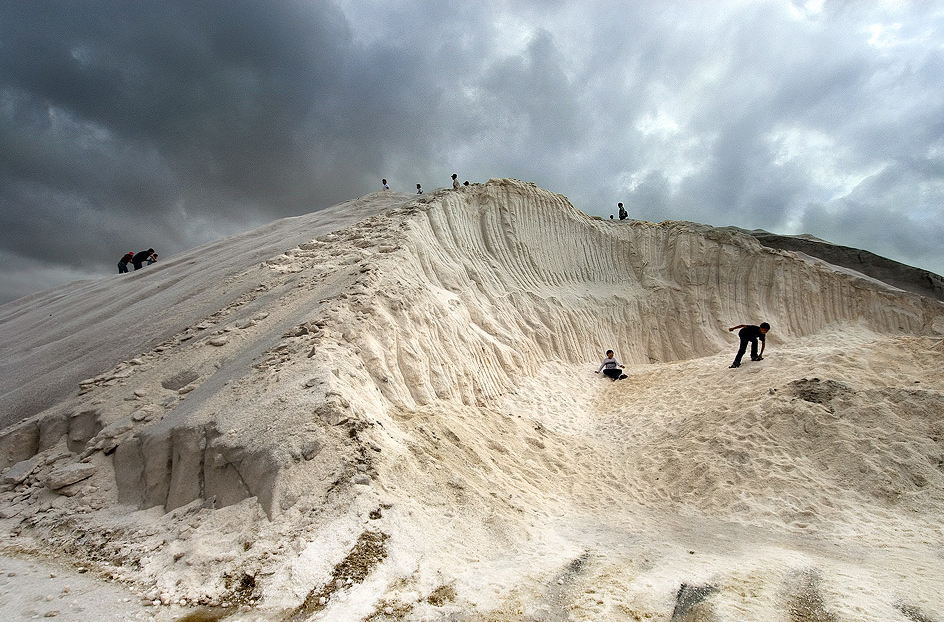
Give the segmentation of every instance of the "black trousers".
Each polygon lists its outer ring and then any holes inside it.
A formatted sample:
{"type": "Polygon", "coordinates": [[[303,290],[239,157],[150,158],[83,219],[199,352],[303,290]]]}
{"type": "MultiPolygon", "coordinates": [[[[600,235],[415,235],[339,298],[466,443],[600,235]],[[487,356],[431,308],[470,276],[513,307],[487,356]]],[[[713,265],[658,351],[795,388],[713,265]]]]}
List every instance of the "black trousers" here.
{"type": "Polygon", "coordinates": [[[733,363],[736,366],[740,365],[741,360],[746,350],[748,343],[751,345],[751,360],[755,360],[757,358],[758,340],[756,336],[752,337],[743,335],[739,332],[740,342],[739,348],[733,363]]]}

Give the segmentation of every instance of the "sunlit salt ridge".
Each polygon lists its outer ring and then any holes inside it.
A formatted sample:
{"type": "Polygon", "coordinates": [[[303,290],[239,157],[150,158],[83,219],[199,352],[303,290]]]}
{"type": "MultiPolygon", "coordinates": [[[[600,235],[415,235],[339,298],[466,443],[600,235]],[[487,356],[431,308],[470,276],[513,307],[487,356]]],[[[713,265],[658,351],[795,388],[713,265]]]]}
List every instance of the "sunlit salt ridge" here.
{"type": "MultiPolygon", "coordinates": [[[[612,222],[585,216],[563,197],[517,180],[496,181],[422,196],[379,193],[208,245],[129,275],[67,286],[0,307],[0,463],[4,468],[0,513],[12,552],[60,550],[129,581],[144,602],[243,606],[242,619],[689,620],[790,619],[939,619],[943,605],[935,587],[941,538],[944,392],[944,304],[825,263],[763,247],[750,235],[689,223],[612,222]],[[737,340],[726,328],[763,319],[773,324],[765,362],[728,370],[737,340]],[[627,364],[628,380],[611,384],[592,373],[608,347],[627,364]]],[[[167,617],[180,605],[147,610],[167,617]]]]}

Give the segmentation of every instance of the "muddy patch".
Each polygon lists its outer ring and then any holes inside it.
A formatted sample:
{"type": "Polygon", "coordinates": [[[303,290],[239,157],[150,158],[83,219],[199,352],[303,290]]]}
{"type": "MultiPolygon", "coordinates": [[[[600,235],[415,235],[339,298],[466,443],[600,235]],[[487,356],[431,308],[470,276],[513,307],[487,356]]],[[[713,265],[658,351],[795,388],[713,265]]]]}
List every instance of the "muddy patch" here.
{"type": "Polygon", "coordinates": [[[817,378],[808,379],[804,378],[787,384],[788,393],[798,398],[808,402],[820,404],[827,404],[838,398],[849,396],[854,393],[853,389],[843,383],[831,380],[821,380],[817,378]]]}
{"type": "Polygon", "coordinates": [[[323,586],[313,589],[302,604],[285,619],[286,622],[300,622],[326,607],[334,593],[364,581],[373,569],[385,559],[387,554],[386,545],[387,535],[381,532],[364,531],[361,535],[349,554],[334,567],[330,580],[323,586]]]}

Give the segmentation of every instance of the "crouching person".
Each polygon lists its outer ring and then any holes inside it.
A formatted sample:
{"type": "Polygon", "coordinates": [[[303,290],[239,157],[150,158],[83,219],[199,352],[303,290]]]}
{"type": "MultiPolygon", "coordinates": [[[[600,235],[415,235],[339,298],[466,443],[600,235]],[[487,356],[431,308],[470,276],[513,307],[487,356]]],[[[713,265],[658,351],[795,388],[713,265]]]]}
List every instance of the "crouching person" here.
{"type": "Polygon", "coordinates": [[[606,358],[602,362],[599,368],[595,373],[600,373],[601,370],[604,375],[615,381],[627,378],[627,377],[622,371],[625,366],[615,358],[613,350],[607,350],[605,354],[606,358]]]}

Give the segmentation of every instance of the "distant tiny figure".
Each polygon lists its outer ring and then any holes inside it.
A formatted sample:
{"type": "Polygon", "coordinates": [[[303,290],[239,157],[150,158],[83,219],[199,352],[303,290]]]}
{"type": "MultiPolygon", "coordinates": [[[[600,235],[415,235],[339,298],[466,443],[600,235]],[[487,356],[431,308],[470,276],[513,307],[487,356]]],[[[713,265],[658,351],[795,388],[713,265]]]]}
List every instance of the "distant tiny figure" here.
{"type": "Polygon", "coordinates": [[[420,195],[423,194],[423,191],[421,187],[421,184],[418,183],[416,184],[417,192],[416,194],[420,195]]]}
{"type": "Polygon", "coordinates": [[[390,189],[386,179],[382,179],[383,191],[386,191],[390,189]]]}
{"type": "Polygon", "coordinates": [[[606,358],[602,362],[599,368],[595,373],[602,371],[604,375],[614,380],[620,380],[628,378],[621,370],[624,369],[624,365],[615,358],[613,350],[607,350],[605,354],[606,358]]]}
{"type": "Polygon", "coordinates": [[[131,262],[134,256],[134,252],[128,252],[121,258],[118,264],[118,270],[119,274],[130,272],[128,271],[127,264],[131,262]]]}
{"type": "Polygon", "coordinates": [[[465,186],[469,186],[470,184],[471,183],[467,180],[465,181],[464,181],[463,185],[465,186]]]}
{"type": "Polygon", "coordinates": [[[157,262],[158,255],[156,253],[152,253],[148,258],[147,261],[147,265],[150,265],[157,262]]]}
{"type": "Polygon", "coordinates": [[[620,220],[624,220],[628,217],[628,213],[625,209],[623,205],[624,204],[620,202],[619,204],[618,202],[618,212],[619,218],[620,220]]]}
{"type": "Polygon", "coordinates": [[[614,220],[614,216],[612,214],[609,216],[610,220],[614,220]]]}
{"type": "Polygon", "coordinates": [[[154,249],[150,248],[149,250],[143,251],[137,253],[132,257],[131,262],[135,270],[142,268],[142,263],[154,254],[154,249]]]}
{"type": "Polygon", "coordinates": [[[770,325],[766,321],[758,325],[740,325],[729,328],[729,332],[740,329],[739,333],[740,345],[733,363],[729,368],[739,368],[742,358],[749,342],[751,346],[751,361],[759,361],[763,360],[763,354],[765,347],[765,336],[770,329],[770,325]],[[761,343],[760,351],[758,354],[757,345],[758,339],[761,343]]]}
{"type": "Polygon", "coordinates": [[[460,183],[459,183],[457,178],[457,174],[453,173],[451,177],[453,182],[453,189],[458,190],[460,187],[460,183]]]}

